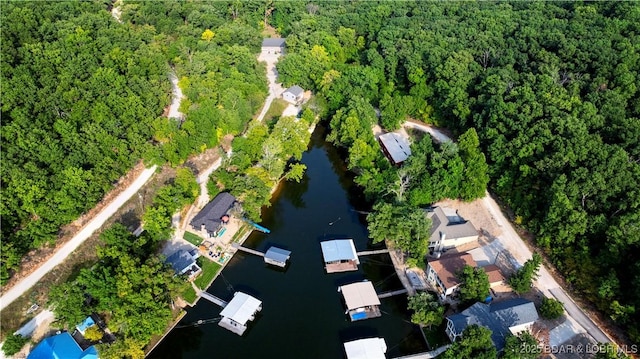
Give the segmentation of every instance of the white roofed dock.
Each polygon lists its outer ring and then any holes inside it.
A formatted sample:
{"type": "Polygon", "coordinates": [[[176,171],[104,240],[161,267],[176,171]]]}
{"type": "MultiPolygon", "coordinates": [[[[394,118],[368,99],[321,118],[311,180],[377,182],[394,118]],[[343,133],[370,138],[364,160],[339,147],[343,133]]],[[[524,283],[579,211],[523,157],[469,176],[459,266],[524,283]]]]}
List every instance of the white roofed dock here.
{"type": "Polygon", "coordinates": [[[242,292],[236,292],[233,299],[224,307],[220,314],[223,317],[219,323],[219,325],[239,335],[243,334],[247,328],[247,322],[255,319],[255,314],[262,310],[262,302],[259,300],[249,295],[242,292]]]}
{"type": "Polygon", "coordinates": [[[386,359],[385,354],[387,350],[387,346],[385,340],[382,338],[368,338],[343,343],[347,359],[386,359]]]}

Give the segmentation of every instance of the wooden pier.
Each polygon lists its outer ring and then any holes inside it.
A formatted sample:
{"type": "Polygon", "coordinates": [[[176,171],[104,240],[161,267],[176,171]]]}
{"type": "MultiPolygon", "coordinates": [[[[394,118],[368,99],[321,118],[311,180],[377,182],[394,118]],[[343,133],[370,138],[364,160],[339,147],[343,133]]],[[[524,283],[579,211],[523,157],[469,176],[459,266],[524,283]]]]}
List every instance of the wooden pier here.
{"type": "Polygon", "coordinates": [[[408,293],[407,289],[399,289],[401,290],[392,291],[379,294],[378,293],[378,298],[381,299],[386,298],[397,295],[404,294],[408,293]]]}
{"type": "Polygon", "coordinates": [[[260,252],[256,250],[251,249],[244,247],[239,244],[235,242],[233,244],[232,242],[232,247],[236,249],[241,251],[259,256],[264,257],[264,253],[260,252]]]}
{"type": "Polygon", "coordinates": [[[357,252],[356,255],[359,256],[363,256],[380,254],[384,254],[389,253],[389,250],[387,249],[382,249],[380,250],[374,250],[357,252]]]}
{"type": "Polygon", "coordinates": [[[205,291],[201,291],[199,294],[201,297],[223,308],[227,306],[228,303],[225,301],[205,291]]]}

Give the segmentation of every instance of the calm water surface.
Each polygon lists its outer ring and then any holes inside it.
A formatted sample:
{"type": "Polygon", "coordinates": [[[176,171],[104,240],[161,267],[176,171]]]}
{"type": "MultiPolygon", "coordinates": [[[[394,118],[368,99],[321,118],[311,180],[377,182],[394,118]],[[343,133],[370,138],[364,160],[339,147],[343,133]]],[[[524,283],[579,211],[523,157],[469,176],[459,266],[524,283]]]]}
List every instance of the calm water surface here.
{"type": "Polygon", "coordinates": [[[253,233],[243,245],[265,252],[272,244],[292,251],[291,262],[285,271],[264,265],[261,257],[237,253],[208,291],[224,300],[231,300],[234,291],[243,291],[263,301],[263,309],[242,338],[220,327],[216,323],[197,326],[188,325],[200,319],[217,318],[222,308],[202,299],[188,313],[179,325],[185,327],[175,328],[151,354],[151,358],[344,358],[342,342],[368,337],[379,336],[385,338],[388,347],[387,358],[427,350],[418,328],[409,322],[405,295],[381,300],[383,317],[351,323],[345,314],[341,296],[337,291],[337,286],[367,279],[373,282],[378,293],[402,288],[387,255],[362,257],[359,272],[328,274],[324,272],[319,242],[324,239],[341,238],[353,238],[358,250],[371,248],[363,218],[353,210],[362,206],[353,188],[353,184],[334,148],[324,142],[323,128],[318,128],[313,136],[310,148],[304,155],[302,161],[308,167],[302,183],[284,183],[276,194],[271,207],[263,211],[263,225],[272,230],[271,234],[253,233]]]}

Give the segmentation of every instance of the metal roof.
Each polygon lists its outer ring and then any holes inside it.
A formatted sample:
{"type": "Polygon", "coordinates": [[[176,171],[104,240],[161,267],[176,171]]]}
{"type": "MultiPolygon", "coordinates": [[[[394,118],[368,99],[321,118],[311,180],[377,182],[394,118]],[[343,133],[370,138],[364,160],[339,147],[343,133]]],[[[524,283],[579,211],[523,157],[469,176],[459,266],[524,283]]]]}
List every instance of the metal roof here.
{"type": "Polygon", "coordinates": [[[178,275],[182,274],[183,272],[194,264],[195,264],[195,259],[193,255],[186,251],[181,249],[171,255],[167,259],[167,263],[169,263],[178,275]]]}
{"type": "Polygon", "coordinates": [[[204,225],[207,231],[212,232],[216,231],[219,227],[221,223],[221,217],[225,215],[232,206],[236,199],[229,193],[224,192],[219,194],[200,211],[190,222],[191,226],[197,230],[200,230],[202,225],[204,225]]]}
{"type": "Polygon", "coordinates": [[[286,38],[265,38],[262,43],[262,47],[285,47],[286,38]]]}
{"type": "Polygon", "coordinates": [[[539,318],[534,303],[528,300],[521,298],[513,299],[488,305],[483,303],[476,303],[462,312],[446,318],[452,322],[457,333],[462,333],[467,326],[475,324],[488,328],[492,331],[492,340],[499,351],[504,347],[507,336],[511,335],[509,328],[520,325],[534,322],[539,318]]]}
{"type": "Polygon", "coordinates": [[[69,332],[63,332],[63,333],[50,337],[44,339],[31,351],[27,357],[29,359],[98,359],[98,354],[95,346],[91,346],[83,351],[81,348],[73,338],[69,332]]]}
{"type": "Polygon", "coordinates": [[[245,325],[248,320],[252,318],[257,311],[259,311],[262,303],[261,301],[249,295],[242,292],[236,292],[233,299],[227,304],[221,312],[220,316],[227,317],[240,324],[245,325]]]}
{"type": "Polygon", "coordinates": [[[294,85],[286,90],[285,93],[287,92],[292,94],[296,97],[300,95],[304,92],[304,89],[297,85],[294,85]]]}
{"type": "Polygon", "coordinates": [[[321,242],[321,246],[324,259],[325,263],[338,261],[349,260],[355,260],[358,264],[359,262],[354,244],[351,239],[344,239],[340,240],[334,240],[321,242]]]}
{"type": "Polygon", "coordinates": [[[367,281],[349,284],[339,287],[339,291],[343,294],[347,308],[350,310],[373,305],[380,305],[380,301],[372,283],[367,281]]]}
{"type": "Polygon", "coordinates": [[[394,132],[390,132],[379,136],[379,140],[386,149],[389,155],[392,159],[395,164],[400,163],[406,160],[411,154],[410,144],[407,139],[400,135],[394,132]]]}
{"type": "Polygon", "coordinates": [[[387,350],[387,346],[385,340],[382,338],[368,338],[343,343],[346,353],[347,359],[385,359],[385,354],[387,350]]]}
{"type": "Polygon", "coordinates": [[[291,251],[290,251],[275,247],[270,247],[265,254],[265,258],[284,263],[290,258],[291,251]]]}

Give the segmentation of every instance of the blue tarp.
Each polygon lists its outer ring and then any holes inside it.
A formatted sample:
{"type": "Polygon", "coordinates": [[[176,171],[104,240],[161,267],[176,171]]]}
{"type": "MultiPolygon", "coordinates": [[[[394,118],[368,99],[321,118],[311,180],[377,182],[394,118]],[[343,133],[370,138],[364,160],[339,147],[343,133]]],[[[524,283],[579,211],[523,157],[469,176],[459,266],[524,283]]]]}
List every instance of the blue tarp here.
{"type": "Polygon", "coordinates": [[[69,332],[63,332],[63,333],[50,337],[46,338],[37,346],[31,352],[26,359],[98,359],[98,354],[94,346],[89,347],[83,352],[80,347],[75,341],[69,332]]]}
{"type": "Polygon", "coordinates": [[[364,312],[358,312],[351,314],[352,321],[353,320],[360,320],[365,319],[367,318],[367,314],[364,312]]]}

